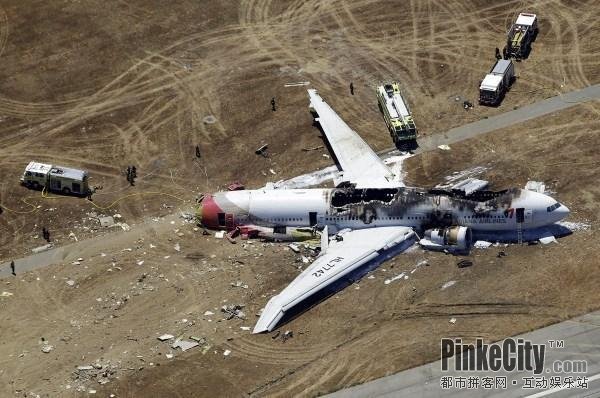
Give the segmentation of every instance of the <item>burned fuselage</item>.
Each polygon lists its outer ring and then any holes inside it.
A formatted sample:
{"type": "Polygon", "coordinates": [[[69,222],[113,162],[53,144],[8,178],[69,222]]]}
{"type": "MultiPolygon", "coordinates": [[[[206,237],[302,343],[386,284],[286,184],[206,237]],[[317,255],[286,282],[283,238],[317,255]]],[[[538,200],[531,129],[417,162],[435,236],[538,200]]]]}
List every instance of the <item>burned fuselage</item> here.
{"type": "Polygon", "coordinates": [[[467,196],[463,192],[434,189],[430,190],[414,188],[357,189],[352,187],[327,189],[268,189],[223,192],[207,196],[202,204],[201,213],[202,221],[207,227],[231,230],[239,228],[249,233],[255,231],[266,237],[293,239],[299,230],[326,224],[332,233],[346,228],[359,229],[386,226],[407,226],[419,231],[435,228],[444,228],[452,226],[461,226],[484,231],[503,231],[517,228],[517,223],[524,229],[547,225],[559,220],[565,216],[560,210],[560,204],[550,197],[540,193],[514,188],[496,192],[490,191],[477,191],[467,196]]]}

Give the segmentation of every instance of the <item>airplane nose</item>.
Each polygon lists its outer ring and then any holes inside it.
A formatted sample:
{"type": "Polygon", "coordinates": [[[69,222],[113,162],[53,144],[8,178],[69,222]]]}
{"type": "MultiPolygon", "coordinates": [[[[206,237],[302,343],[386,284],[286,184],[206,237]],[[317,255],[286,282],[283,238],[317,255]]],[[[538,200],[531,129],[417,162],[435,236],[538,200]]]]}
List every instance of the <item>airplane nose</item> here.
{"type": "Polygon", "coordinates": [[[565,218],[570,214],[570,210],[568,207],[561,203],[561,205],[557,210],[556,208],[557,215],[559,218],[559,220],[561,220],[565,218]]]}
{"type": "Polygon", "coordinates": [[[215,201],[213,195],[207,194],[202,201],[199,212],[200,220],[203,225],[208,228],[219,228],[218,214],[223,212],[219,207],[215,201]]]}

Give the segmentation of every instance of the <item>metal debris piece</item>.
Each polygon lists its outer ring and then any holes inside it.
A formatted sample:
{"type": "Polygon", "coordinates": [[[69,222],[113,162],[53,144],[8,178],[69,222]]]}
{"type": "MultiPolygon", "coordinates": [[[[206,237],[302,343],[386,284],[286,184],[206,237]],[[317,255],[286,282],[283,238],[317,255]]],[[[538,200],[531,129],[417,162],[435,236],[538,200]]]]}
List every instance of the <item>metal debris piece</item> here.
{"type": "Polygon", "coordinates": [[[473,262],[469,260],[462,260],[457,263],[457,265],[460,269],[461,268],[469,267],[473,265],[473,262]]]}
{"type": "Polygon", "coordinates": [[[111,227],[115,225],[115,222],[113,216],[107,216],[103,217],[99,217],[98,219],[102,227],[111,227]]]}
{"type": "Polygon", "coordinates": [[[321,146],[310,147],[306,148],[302,148],[302,151],[306,151],[304,152],[319,150],[324,148],[325,147],[321,145],[321,146]]]}
{"type": "Polygon", "coordinates": [[[186,351],[199,345],[199,343],[194,341],[178,340],[177,340],[170,347],[174,349],[179,348],[183,351],[186,351]]]}
{"type": "Polygon", "coordinates": [[[267,157],[268,144],[265,144],[256,149],[255,153],[264,157],[267,157]]]}
{"type": "Polygon", "coordinates": [[[159,335],[158,340],[163,341],[169,340],[174,338],[174,336],[170,334],[164,334],[160,336],[159,335]]]}

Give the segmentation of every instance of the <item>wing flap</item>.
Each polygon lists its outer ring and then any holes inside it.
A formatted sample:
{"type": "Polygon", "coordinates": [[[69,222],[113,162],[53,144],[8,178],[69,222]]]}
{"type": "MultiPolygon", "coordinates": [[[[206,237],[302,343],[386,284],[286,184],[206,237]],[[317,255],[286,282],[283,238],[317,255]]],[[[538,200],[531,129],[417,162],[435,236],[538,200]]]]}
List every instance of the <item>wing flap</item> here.
{"type": "Polygon", "coordinates": [[[381,257],[389,250],[404,242],[413,244],[416,236],[412,229],[407,227],[381,227],[377,228],[350,231],[341,235],[342,240],[332,239],[328,246],[327,251],[321,255],[279,294],[271,298],[265,307],[254,329],[254,334],[272,330],[281,319],[285,313],[323,289],[337,282],[358,268],[381,257]]]}

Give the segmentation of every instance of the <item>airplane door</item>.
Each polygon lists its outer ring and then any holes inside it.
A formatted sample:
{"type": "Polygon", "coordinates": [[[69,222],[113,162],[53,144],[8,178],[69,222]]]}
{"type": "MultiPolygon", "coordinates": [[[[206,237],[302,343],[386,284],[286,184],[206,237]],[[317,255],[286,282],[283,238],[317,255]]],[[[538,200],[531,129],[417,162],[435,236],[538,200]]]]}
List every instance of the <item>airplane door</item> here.
{"type": "Polygon", "coordinates": [[[516,218],[516,222],[519,223],[523,223],[524,221],[524,213],[525,209],[523,208],[518,208],[517,207],[515,216],[516,218]]]}
{"type": "Polygon", "coordinates": [[[524,223],[527,224],[531,224],[533,220],[533,213],[532,209],[525,209],[524,214],[524,223]]]}
{"type": "Polygon", "coordinates": [[[530,209],[521,208],[517,208],[515,214],[517,223],[529,224],[533,221],[532,219],[533,211],[530,209]]]}
{"type": "Polygon", "coordinates": [[[231,214],[227,213],[226,215],[225,213],[225,226],[227,230],[233,230],[234,228],[234,219],[233,214],[231,214]]]}
{"type": "Polygon", "coordinates": [[[309,225],[311,226],[315,226],[317,223],[317,212],[309,212],[309,225]]]}

